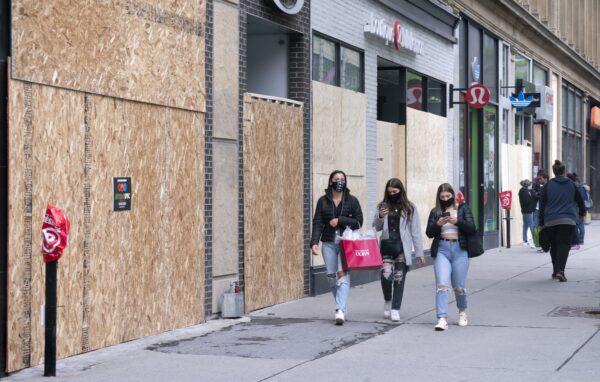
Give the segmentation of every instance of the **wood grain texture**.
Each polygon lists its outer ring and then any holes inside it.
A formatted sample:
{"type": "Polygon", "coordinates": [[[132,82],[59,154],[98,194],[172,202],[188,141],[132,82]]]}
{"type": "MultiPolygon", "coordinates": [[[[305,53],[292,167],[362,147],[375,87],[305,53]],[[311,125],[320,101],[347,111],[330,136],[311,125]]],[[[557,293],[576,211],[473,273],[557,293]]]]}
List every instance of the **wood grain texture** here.
{"type": "Polygon", "coordinates": [[[16,0],[12,2],[12,14],[13,78],[75,90],[197,111],[205,111],[204,63],[205,59],[205,0],[176,1],[163,0],[16,0]]]}
{"type": "Polygon", "coordinates": [[[246,93],[244,103],[244,236],[245,312],[303,297],[303,200],[302,193],[294,189],[290,189],[289,185],[299,185],[303,183],[303,108],[301,104],[268,99],[246,93]]]}

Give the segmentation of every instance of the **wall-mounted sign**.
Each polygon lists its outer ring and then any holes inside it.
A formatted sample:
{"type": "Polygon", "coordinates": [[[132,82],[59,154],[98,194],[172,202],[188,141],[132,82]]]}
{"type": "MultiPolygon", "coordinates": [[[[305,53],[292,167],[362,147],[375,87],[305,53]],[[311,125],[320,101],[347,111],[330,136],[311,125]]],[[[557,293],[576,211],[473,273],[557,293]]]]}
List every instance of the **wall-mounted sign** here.
{"type": "Polygon", "coordinates": [[[592,127],[596,129],[600,129],[600,108],[596,106],[595,106],[591,109],[590,118],[590,123],[592,127]]]}
{"type": "Polygon", "coordinates": [[[516,97],[513,95],[509,96],[509,99],[512,105],[518,109],[521,109],[529,107],[540,107],[540,93],[525,93],[521,90],[516,97]]]}
{"type": "Polygon", "coordinates": [[[131,209],[131,198],[132,194],[131,185],[131,177],[125,177],[121,178],[113,178],[114,192],[114,204],[113,211],[125,211],[131,209]]]}
{"type": "Polygon", "coordinates": [[[304,0],[272,0],[272,4],[281,11],[287,14],[294,15],[299,13],[302,8],[304,4],[304,0]]]}
{"type": "Polygon", "coordinates": [[[465,100],[470,107],[477,109],[481,109],[489,103],[490,97],[490,92],[488,88],[484,84],[478,83],[474,83],[467,88],[465,100]]]}
{"type": "Polygon", "coordinates": [[[416,37],[413,30],[402,25],[402,24],[398,19],[392,24],[381,18],[376,18],[372,13],[369,22],[364,27],[364,32],[374,35],[380,38],[384,39],[386,45],[393,44],[396,50],[405,49],[418,54],[423,54],[424,48],[424,42],[416,37]]]}
{"type": "Polygon", "coordinates": [[[510,191],[504,191],[499,194],[500,201],[502,209],[509,210],[511,209],[512,201],[512,191],[508,190],[510,191]]]}
{"type": "Polygon", "coordinates": [[[537,120],[544,120],[550,122],[553,120],[554,114],[554,93],[552,88],[544,85],[538,85],[536,90],[540,93],[540,106],[536,108],[535,112],[537,120]]]}

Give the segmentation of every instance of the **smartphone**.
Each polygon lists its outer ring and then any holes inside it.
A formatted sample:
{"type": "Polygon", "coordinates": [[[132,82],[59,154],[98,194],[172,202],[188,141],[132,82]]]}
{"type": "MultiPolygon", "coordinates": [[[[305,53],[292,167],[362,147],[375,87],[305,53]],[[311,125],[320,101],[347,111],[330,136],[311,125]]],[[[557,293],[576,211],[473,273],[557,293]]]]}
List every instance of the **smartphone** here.
{"type": "Polygon", "coordinates": [[[450,212],[442,212],[441,217],[448,217],[450,216],[450,212]]]}

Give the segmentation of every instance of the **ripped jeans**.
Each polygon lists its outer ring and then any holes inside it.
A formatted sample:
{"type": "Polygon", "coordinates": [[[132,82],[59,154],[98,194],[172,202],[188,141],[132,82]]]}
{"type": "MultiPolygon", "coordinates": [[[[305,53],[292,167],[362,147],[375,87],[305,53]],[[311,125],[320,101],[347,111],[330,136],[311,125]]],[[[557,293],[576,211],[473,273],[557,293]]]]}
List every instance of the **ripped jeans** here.
{"type": "Polygon", "coordinates": [[[451,242],[440,240],[437,255],[435,259],[434,266],[437,290],[436,293],[436,310],[438,318],[447,317],[447,310],[449,298],[449,285],[451,284],[454,289],[458,309],[462,311],[467,309],[467,293],[465,288],[469,262],[467,251],[461,248],[459,242],[451,242]]]}
{"type": "Polygon", "coordinates": [[[342,271],[341,255],[340,244],[336,244],[333,242],[322,242],[322,252],[326,267],[328,280],[336,305],[336,310],[338,309],[346,312],[347,308],[347,302],[350,289],[350,274],[348,271],[343,277],[338,277],[338,272],[342,271]]]}
{"type": "Polygon", "coordinates": [[[381,273],[381,282],[384,299],[387,302],[392,301],[392,310],[400,310],[403,296],[406,275],[408,271],[408,267],[406,264],[404,254],[400,254],[394,259],[387,257],[383,257],[383,265],[381,273]]]}

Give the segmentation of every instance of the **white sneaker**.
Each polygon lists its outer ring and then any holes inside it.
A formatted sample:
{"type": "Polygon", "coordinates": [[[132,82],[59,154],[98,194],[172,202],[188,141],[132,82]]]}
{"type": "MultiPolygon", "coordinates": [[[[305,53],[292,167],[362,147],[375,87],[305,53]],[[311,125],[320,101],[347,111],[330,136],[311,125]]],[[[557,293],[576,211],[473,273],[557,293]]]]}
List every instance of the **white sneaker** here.
{"type": "Polygon", "coordinates": [[[399,310],[391,310],[391,321],[395,322],[399,322],[400,320],[400,315],[399,310]]]}
{"type": "Polygon", "coordinates": [[[524,242],[523,245],[525,247],[529,247],[530,246],[528,242],[524,242]]]}
{"type": "Polygon", "coordinates": [[[336,325],[343,325],[345,321],[345,316],[343,311],[338,309],[335,314],[335,321],[336,325]]]}
{"type": "Polygon", "coordinates": [[[463,327],[468,325],[467,313],[464,311],[460,311],[459,314],[458,326],[459,326],[463,327]]]}
{"type": "Polygon", "coordinates": [[[530,248],[535,249],[536,249],[535,243],[530,243],[530,248]]]}
{"type": "Polygon", "coordinates": [[[440,317],[436,326],[435,325],[435,330],[438,331],[444,331],[448,329],[448,324],[446,318],[442,317],[440,317]]]}
{"type": "Polygon", "coordinates": [[[384,312],[383,314],[385,319],[390,318],[391,312],[391,308],[392,302],[390,301],[385,301],[384,306],[384,312]]]}

